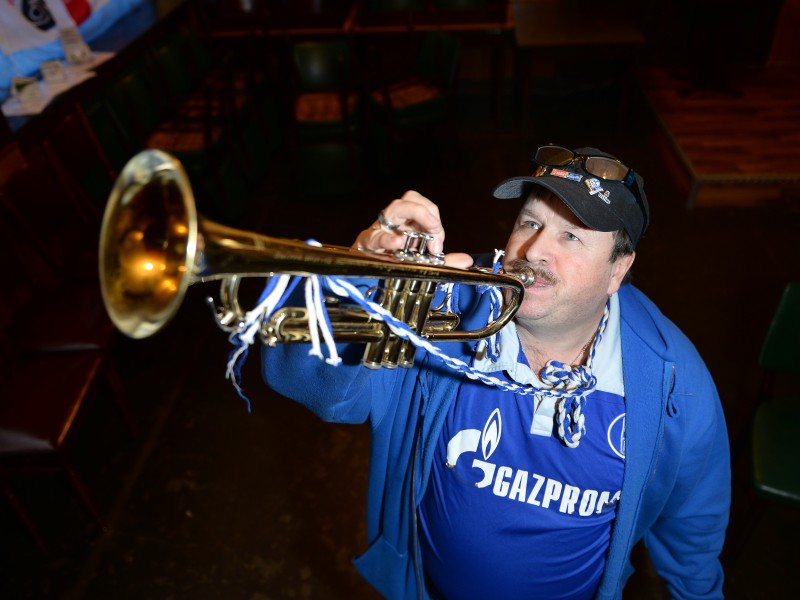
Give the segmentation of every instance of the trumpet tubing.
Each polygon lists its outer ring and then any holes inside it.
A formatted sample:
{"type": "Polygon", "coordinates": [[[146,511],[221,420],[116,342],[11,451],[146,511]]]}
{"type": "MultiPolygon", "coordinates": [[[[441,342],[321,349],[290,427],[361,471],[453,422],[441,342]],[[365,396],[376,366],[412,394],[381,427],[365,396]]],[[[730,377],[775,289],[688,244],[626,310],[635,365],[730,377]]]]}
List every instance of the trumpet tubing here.
{"type": "MultiPolygon", "coordinates": [[[[304,276],[321,275],[375,279],[379,282],[377,294],[380,305],[423,337],[438,340],[480,339],[493,335],[509,322],[521,303],[525,284],[532,280],[532,274],[524,271],[517,276],[451,268],[439,263],[440,259],[408,246],[398,257],[380,256],[338,246],[315,246],[296,240],[274,238],[221,225],[197,215],[190,183],[179,161],[159,150],[148,150],[135,155],[122,170],[109,197],[101,229],[99,258],[100,281],[105,305],[114,325],[130,338],[146,338],[163,328],[175,315],[190,285],[210,281],[220,281],[220,306],[215,304],[217,325],[226,330],[234,330],[244,315],[238,300],[239,283],[243,277],[267,277],[279,274],[304,276]],[[496,286],[509,290],[501,316],[481,330],[457,331],[458,316],[430,306],[439,282],[496,286]]],[[[415,346],[393,334],[385,323],[375,320],[359,307],[334,302],[327,309],[335,340],[367,343],[363,364],[373,368],[412,365],[415,346]]],[[[306,308],[282,306],[260,324],[260,337],[266,344],[306,342],[311,339],[306,308]]]]}

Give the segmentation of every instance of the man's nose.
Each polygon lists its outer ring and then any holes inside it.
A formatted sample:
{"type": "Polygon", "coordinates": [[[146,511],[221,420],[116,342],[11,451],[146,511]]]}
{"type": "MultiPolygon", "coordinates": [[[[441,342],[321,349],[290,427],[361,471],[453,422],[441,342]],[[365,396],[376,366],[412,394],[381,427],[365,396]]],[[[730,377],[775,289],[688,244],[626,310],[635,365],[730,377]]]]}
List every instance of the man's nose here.
{"type": "Polygon", "coordinates": [[[554,250],[553,245],[554,241],[550,235],[545,230],[540,230],[531,235],[525,243],[523,247],[525,258],[532,263],[546,263],[552,260],[554,250]]]}

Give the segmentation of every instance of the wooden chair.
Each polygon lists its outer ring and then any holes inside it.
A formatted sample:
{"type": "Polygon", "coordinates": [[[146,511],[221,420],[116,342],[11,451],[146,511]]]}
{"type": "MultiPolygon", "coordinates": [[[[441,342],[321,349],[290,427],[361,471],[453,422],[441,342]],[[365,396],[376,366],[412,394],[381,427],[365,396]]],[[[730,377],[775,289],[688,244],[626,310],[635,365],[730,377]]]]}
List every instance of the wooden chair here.
{"type": "Polygon", "coordinates": [[[759,365],[764,374],[761,398],[757,406],[752,426],[752,448],[753,483],[756,494],[764,500],[781,502],[800,507],[800,444],[797,439],[800,426],[800,390],[796,387],[800,369],[800,282],[793,282],[786,285],[762,345],[759,357],[759,365]],[[790,375],[793,384],[778,389],[776,379],[781,375],[790,375]]]}
{"type": "Polygon", "coordinates": [[[97,285],[57,277],[43,256],[18,227],[0,211],[0,252],[7,258],[4,276],[7,282],[0,300],[0,486],[5,497],[40,550],[46,552],[47,546],[32,517],[13,489],[16,478],[43,472],[58,471],[66,475],[74,491],[90,515],[102,526],[102,519],[70,458],[70,447],[79,434],[84,415],[97,394],[107,390],[117,405],[133,435],[137,433],[135,420],[110,354],[116,334],[105,312],[97,285]]]}
{"type": "Polygon", "coordinates": [[[401,152],[415,142],[423,142],[412,147],[418,155],[420,147],[429,146],[437,127],[444,123],[451,113],[461,48],[460,38],[456,34],[440,31],[431,31],[423,34],[414,45],[413,64],[404,66],[385,67],[380,56],[372,60],[368,112],[369,125],[375,156],[384,156],[386,172],[396,172],[401,152]]]}
{"type": "Polygon", "coordinates": [[[397,130],[419,127],[426,127],[440,122],[447,116],[451,94],[455,82],[460,53],[460,41],[457,36],[443,32],[428,32],[423,36],[412,67],[407,73],[398,73],[374,86],[370,93],[371,107],[384,116],[390,128],[397,130]]]}
{"type": "Polygon", "coordinates": [[[289,134],[296,180],[302,194],[317,195],[354,192],[359,187],[361,170],[362,98],[358,65],[354,59],[348,40],[341,38],[298,41],[288,49],[292,84],[289,99],[291,129],[289,134]]]}
{"type": "Polygon", "coordinates": [[[796,386],[800,372],[800,281],[786,284],[760,348],[758,363],[761,375],[755,409],[751,417],[749,438],[734,445],[733,452],[734,460],[744,449],[749,449],[750,471],[754,495],[737,529],[729,537],[723,561],[726,570],[732,568],[736,563],[769,505],[773,502],[800,508],[800,445],[797,431],[800,426],[800,392],[796,386]]]}
{"type": "Polygon", "coordinates": [[[83,351],[39,354],[22,357],[7,354],[0,362],[0,483],[3,493],[40,550],[47,552],[47,545],[34,523],[33,519],[14,492],[13,480],[17,477],[47,472],[60,472],[66,475],[73,490],[87,511],[102,529],[104,524],[87,488],[82,481],[70,457],[70,448],[78,434],[86,412],[103,383],[108,384],[120,402],[124,391],[109,364],[105,353],[101,351],[83,351]]]}

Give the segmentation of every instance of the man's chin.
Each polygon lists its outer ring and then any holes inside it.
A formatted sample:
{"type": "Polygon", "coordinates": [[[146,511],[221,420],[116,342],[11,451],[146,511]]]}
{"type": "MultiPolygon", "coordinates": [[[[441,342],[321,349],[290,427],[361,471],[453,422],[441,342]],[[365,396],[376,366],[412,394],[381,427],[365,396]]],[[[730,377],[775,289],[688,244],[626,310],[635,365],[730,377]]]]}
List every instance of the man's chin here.
{"type": "Polygon", "coordinates": [[[541,320],[547,313],[547,308],[540,302],[532,302],[526,298],[515,315],[516,320],[532,321],[530,322],[541,320]]]}

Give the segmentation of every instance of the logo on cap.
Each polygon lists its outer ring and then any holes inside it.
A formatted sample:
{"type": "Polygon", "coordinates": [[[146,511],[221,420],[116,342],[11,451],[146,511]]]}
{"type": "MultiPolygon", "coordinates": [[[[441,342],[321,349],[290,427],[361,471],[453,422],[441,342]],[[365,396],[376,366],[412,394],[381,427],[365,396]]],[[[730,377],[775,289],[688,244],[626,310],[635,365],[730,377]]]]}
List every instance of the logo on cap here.
{"type": "Polygon", "coordinates": [[[583,179],[582,175],[564,170],[552,168],[550,174],[550,175],[579,182],[583,179]]]}
{"type": "Polygon", "coordinates": [[[609,191],[603,189],[600,180],[596,178],[591,178],[584,181],[590,195],[596,195],[607,204],[610,204],[610,195],[609,191]]]}

